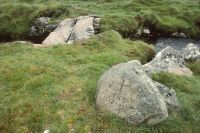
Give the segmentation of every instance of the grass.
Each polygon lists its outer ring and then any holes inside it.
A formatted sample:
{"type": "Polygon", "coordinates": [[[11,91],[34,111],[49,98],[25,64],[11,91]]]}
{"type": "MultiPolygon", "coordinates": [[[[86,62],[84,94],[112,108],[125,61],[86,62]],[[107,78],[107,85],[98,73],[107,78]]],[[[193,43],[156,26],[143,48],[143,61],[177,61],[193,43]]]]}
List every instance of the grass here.
{"type": "Polygon", "coordinates": [[[169,35],[177,31],[181,32],[185,32],[188,36],[198,37],[200,34],[200,23],[199,19],[200,17],[199,13],[200,11],[199,4],[199,0],[160,0],[162,1],[154,0],[128,0],[124,1],[118,0],[96,0],[98,1],[90,0],[32,0],[0,0],[0,37],[5,40],[12,39],[26,39],[28,34],[28,30],[34,19],[42,16],[51,17],[52,21],[57,20],[63,19],[67,17],[76,17],[80,15],[96,14],[102,18],[102,31],[111,30],[115,30],[121,33],[125,37],[132,37],[136,33],[138,28],[148,27],[153,34],[169,35]]]}
{"type": "MultiPolygon", "coordinates": [[[[81,45],[67,46],[56,46],[52,48],[39,49],[35,49],[29,44],[21,44],[17,43],[2,45],[0,45],[0,96],[1,100],[0,105],[0,132],[41,132],[48,128],[53,132],[68,132],[74,130],[74,132],[93,132],[111,130],[119,130],[117,122],[111,122],[109,118],[101,114],[98,115],[94,107],[94,100],[96,87],[96,83],[102,73],[110,67],[115,64],[128,61],[128,60],[137,59],[144,63],[151,57],[154,55],[153,48],[145,43],[139,41],[133,42],[122,39],[118,33],[114,31],[107,31],[89,40],[81,45]]],[[[115,121],[116,118],[112,119],[115,121]]]]}
{"type": "Polygon", "coordinates": [[[95,98],[96,84],[101,74],[113,65],[123,62],[136,59],[144,63],[148,62],[154,55],[153,48],[149,45],[140,41],[134,41],[124,40],[116,31],[108,31],[94,37],[83,43],[71,46],[56,46],[51,48],[35,49],[29,44],[22,44],[15,42],[8,44],[4,44],[0,45],[0,106],[0,132],[6,133],[15,132],[25,133],[28,132],[41,132],[48,128],[53,132],[109,132],[132,132],[141,133],[145,132],[160,133],[160,132],[167,133],[183,132],[190,133],[198,133],[200,129],[198,125],[200,121],[200,84],[199,65],[192,65],[194,72],[197,76],[189,77],[183,77],[165,73],[153,75],[153,79],[162,83],[171,88],[175,89],[182,106],[181,112],[176,114],[171,114],[169,118],[160,124],[153,126],[142,125],[139,127],[133,127],[122,120],[110,114],[103,114],[95,110],[95,98]]]}
{"type": "Polygon", "coordinates": [[[152,59],[154,55],[154,51],[151,46],[141,41],[132,41],[123,39],[121,35],[128,38],[134,35],[138,28],[148,27],[155,34],[167,35],[177,31],[184,32],[191,36],[200,36],[200,19],[198,0],[133,0],[122,1],[118,0],[50,0],[0,0],[0,36],[1,40],[18,39],[27,39],[28,28],[32,23],[35,18],[42,16],[51,17],[51,22],[68,17],[75,17],[81,15],[92,14],[96,14],[102,18],[102,33],[80,44],[69,46],[55,46],[51,48],[35,49],[29,43],[23,44],[16,42],[5,44],[0,44],[0,126],[0,132],[6,133],[15,132],[25,133],[28,132],[42,132],[46,129],[50,129],[53,132],[103,132],[110,133],[114,132],[159,133],[176,133],[180,132],[193,133],[198,133],[200,129],[199,125],[200,121],[200,66],[198,62],[188,64],[189,68],[194,72],[194,76],[190,77],[175,76],[171,74],[165,73],[156,74],[152,76],[153,79],[162,83],[171,88],[175,89],[182,106],[181,112],[176,114],[171,114],[169,118],[160,124],[153,126],[142,125],[139,127],[133,127],[122,120],[110,114],[103,114],[96,111],[95,106],[95,98],[96,84],[101,74],[113,65],[132,60],[139,60],[144,64],[152,59]]]}
{"type": "Polygon", "coordinates": [[[200,97],[200,78],[199,76],[193,77],[183,77],[170,74],[166,73],[162,73],[154,75],[153,74],[153,79],[159,82],[164,84],[169,87],[175,89],[177,96],[179,99],[181,103],[182,110],[181,111],[178,115],[173,116],[173,115],[166,121],[160,125],[158,125],[158,128],[162,128],[167,130],[163,132],[169,132],[173,133],[177,132],[194,133],[198,133],[200,129],[198,125],[199,125],[200,119],[200,108],[199,104],[200,100],[199,95],[200,97]]]}

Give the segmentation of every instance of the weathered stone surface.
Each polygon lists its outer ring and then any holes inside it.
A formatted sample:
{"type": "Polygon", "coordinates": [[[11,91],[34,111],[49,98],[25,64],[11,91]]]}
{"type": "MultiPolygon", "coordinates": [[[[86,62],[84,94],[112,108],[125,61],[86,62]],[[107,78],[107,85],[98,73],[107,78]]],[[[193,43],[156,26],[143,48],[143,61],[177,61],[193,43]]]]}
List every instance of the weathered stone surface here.
{"type": "Polygon", "coordinates": [[[158,53],[157,54],[154,59],[150,62],[142,66],[146,69],[147,73],[167,72],[180,75],[188,75],[186,76],[192,75],[192,73],[189,68],[186,67],[185,64],[183,56],[180,52],[168,46],[169,47],[167,47],[158,53]]]}
{"type": "Polygon", "coordinates": [[[189,44],[181,51],[186,61],[200,61],[200,48],[196,45],[191,43],[189,44]]]}
{"type": "Polygon", "coordinates": [[[62,21],[61,21],[55,30],[52,32],[50,34],[42,43],[42,44],[50,46],[51,45],[61,44],[67,42],[71,34],[72,29],[73,31],[73,26],[75,22],[74,19],[66,19],[62,21]]]}
{"type": "Polygon", "coordinates": [[[73,19],[68,19],[61,21],[59,25],[57,27],[43,42],[43,44],[48,46],[60,44],[70,44],[77,41],[81,41],[89,38],[97,32],[99,32],[98,31],[100,27],[100,18],[99,18],[95,16],[81,16],[81,17],[73,19]]]}
{"type": "Polygon", "coordinates": [[[176,95],[176,93],[174,89],[170,89],[164,85],[160,83],[156,82],[155,83],[160,93],[163,97],[163,98],[165,101],[169,112],[175,112],[180,110],[181,106],[179,101],[176,95]]]}
{"type": "Polygon", "coordinates": [[[94,17],[88,16],[82,16],[78,18],[75,25],[74,26],[73,30],[69,39],[68,43],[71,43],[75,41],[80,41],[86,39],[87,39],[93,35],[94,35],[94,29],[93,25],[94,17]]]}
{"type": "Polygon", "coordinates": [[[119,64],[114,66],[103,74],[98,83],[96,97],[96,104],[99,109],[103,111],[108,111],[124,119],[128,122],[135,125],[142,124],[140,123],[154,124],[158,123],[164,120],[168,115],[167,108],[164,100],[157,87],[150,77],[149,78],[139,61],[131,61],[131,62],[119,64]]]}
{"type": "Polygon", "coordinates": [[[33,37],[35,36],[39,37],[37,36],[43,36],[47,34],[48,34],[54,30],[57,26],[56,24],[50,24],[49,21],[50,23],[50,18],[46,17],[39,17],[41,18],[37,18],[34,22],[32,26],[30,27],[29,32],[29,36],[33,37]]]}

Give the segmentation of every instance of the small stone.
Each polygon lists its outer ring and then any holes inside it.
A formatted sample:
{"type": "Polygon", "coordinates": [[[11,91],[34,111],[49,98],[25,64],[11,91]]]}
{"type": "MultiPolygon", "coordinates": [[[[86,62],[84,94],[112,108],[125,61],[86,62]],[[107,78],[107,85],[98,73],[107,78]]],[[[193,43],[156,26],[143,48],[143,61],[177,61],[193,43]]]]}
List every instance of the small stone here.
{"type": "Polygon", "coordinates": [[[143,33],[146,34],[150,34],[150,30],[148,29],[143,29],[143,33]]]}
{"type": "Polygon", "coordinates": [[[43,132],[45,133],[50,133],[50,130],[48,129],[43,132]]]}

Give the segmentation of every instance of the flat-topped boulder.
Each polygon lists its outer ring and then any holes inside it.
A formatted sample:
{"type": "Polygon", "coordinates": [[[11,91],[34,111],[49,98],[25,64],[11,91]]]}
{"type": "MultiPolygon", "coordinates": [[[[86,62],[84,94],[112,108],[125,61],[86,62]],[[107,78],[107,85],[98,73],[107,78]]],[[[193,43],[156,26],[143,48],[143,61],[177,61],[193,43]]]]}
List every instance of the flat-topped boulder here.
{"type": "Polygon", "coordinates": [[[179,75],[185,75],[189,76],[193,74],[192,73],[189,68],[187,68],[185,64],[184,57],[181,52],[178,51],[174,49],[169,46],[167,47],[158,53],[157,54],[154,59],[150,62],[144,65],[143,66],[149,74],[154,73],[163,72],[167,72],[179,75]]]}
{"type": "Polygon", "coordinates": [[[159,123],[168,117],[168,114],[166,104],[163,98],[153,80],[147,75],[140,62],[136,61],[129,61],[131,62],[119,64],[111,68],[103,74],[98,83],[97,87],[96,100],[96,104],[98,108],[102,111],[107,111],[113,113],[119,117],[124,119],[131,124],[138,125],[142,123],[153,124],[159,123]]]}

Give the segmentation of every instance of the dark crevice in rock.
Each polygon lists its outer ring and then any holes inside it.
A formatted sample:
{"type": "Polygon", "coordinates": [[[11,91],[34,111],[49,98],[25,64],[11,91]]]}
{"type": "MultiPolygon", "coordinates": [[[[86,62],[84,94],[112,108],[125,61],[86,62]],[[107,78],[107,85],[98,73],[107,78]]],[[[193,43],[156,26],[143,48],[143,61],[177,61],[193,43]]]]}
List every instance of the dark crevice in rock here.
{"type": "Polygon", "coordinates": [[[79,19],[75,19],[72,21],[74,21],[72,25],[72,29],[70,34],[68,38],[66,40],[67,43],[70,39],[72,37],[75,26],[78,20],[79,19]]]}

